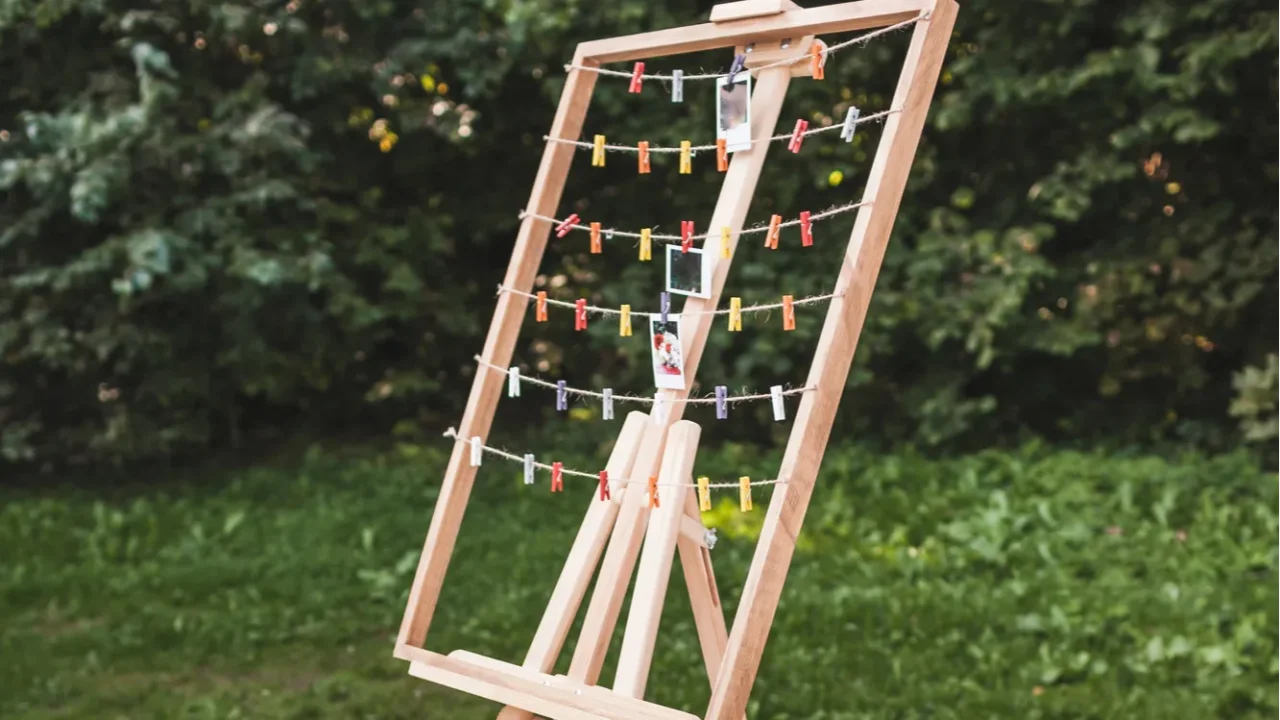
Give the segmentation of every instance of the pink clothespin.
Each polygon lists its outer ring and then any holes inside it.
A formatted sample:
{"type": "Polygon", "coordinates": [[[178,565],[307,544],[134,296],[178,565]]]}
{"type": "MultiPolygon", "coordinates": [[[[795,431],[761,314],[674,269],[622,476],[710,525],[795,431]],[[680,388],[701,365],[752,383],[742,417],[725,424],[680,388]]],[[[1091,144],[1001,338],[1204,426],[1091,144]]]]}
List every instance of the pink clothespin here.
{"type": "Polygon", "coordinates": [[[690,220],[681,221],[681,249],[682,253],[686,253],[691,249],[693,240],[694,228],[694,222],[690,220]]]}
{"type": "Polygon", "coordinates": [[[577,213],[572,214],[556,226],[555,230],[557,238],[562,238],[566,236],[569,231],[580,222],[580,218],[577,213]]]}
{"type": "Polygon", "coordinates": [[[813,238],[811,226],[811,213],[808,211],[802,211],[799,215],[802,245],[804,247],[809,247],[813,245],[813,238]]]}
{"type": "Polygon", "coordinates": [[[794,130],[789,143],[788,148],[791,152],[796,153],[800,151],[804,136],[804,133],[808,130],[809,122],[800,118],[796,123],[794,130]]]}
{"type": "Polygon", "coordinates": [[[587,321],[586,300],[581,298],[575,301],[575,331],[581,331],[587,329],[587,321]]]}
{"type": "Polygon", "coordinates": [[[642,88],[643,76],[645,66],[645,62],[636,62],[634,66],[629,89],[629,93],[640,93],[642,88]]]}

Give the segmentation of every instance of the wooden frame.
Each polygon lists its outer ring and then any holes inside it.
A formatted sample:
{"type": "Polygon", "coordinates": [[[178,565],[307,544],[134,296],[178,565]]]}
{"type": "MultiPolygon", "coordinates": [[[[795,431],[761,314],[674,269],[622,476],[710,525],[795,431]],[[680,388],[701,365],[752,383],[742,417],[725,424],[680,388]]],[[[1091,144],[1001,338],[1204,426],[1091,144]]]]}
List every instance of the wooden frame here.
{"type": "MultiPolygon", "coordinates": [[[[806,384],[817,391],[803,394],[784,457],[731,633],[727,634],[707,550],[698,540],[701,524],[692,493],[674,494],[649,530],[636,591],[660,605],[674,543],[681,558],[712,689],[706,719],[742,719],[851,363],[958,9],[954,0],[865,0],[804,10],[785,0],[744,0],[715,7],[711,23],[581,43],[572,62],[582,67],[749,44],[762,48],[786,38],[804,38],[790,48],[808,48],[808,36],[887,26],[929,13],[915,25],[892,105],[899,113],[888,115],[863,196],[870,204],[858,212],[806,384]]],[[[641,700],[657,627],[655,615],[632,610],[612,692],[595,686],[650,517],[641,491],[619,492],[619,503],[592,502],[522,667],[460,651],[444,656],[423,649],[475,474],[460,442],[451,455],[397,639],[395,656],[411,662],[410,674],[508,704],[501,718],[526,718],[532,713],[557,718],[694,718],[641,700]],[[602,551],[604,557],[567,677],[549,676],[602,551]]],[[[635,412],[626,420],[608,464],[611,477],[635,477],[682,472],[696,451],[697,426],[679,421],[684,404],[672,404],[663,424],[635,412]]],[[[708,227],[730,226],[735,245],[770,143],[760,143],[734,156],[708,227]]],[[[548,142],[526,207],[533,215],[554,216],[576,148],[548,142]]],[[[522,223],[503,285],[529,293],[551,230],[549,222],[526,216],[522,223]]],[[[501,293],[481,357],[497,366],[509,365],[528,303],[524,295],[501,293]]],[[[578,139],[598,74],[575,69],[569,73],[550,136],[578,139]]],[[[753,96],[753,137],[772,135],[794,66],[760,70],[753,96]]],[[[458,436],[487,438],[504,380],[500,373],[476,373],[458,436]]],[[[686,329],[686,374],[694,377],[713,317],[691,314],[686,329]]],[[[715,308],[732,260],[717,260],[710,299],[687,298],[685,312],[715,308]]],[[[670,399],[684,396],[685,391],[663,391],[670,399]]]]}

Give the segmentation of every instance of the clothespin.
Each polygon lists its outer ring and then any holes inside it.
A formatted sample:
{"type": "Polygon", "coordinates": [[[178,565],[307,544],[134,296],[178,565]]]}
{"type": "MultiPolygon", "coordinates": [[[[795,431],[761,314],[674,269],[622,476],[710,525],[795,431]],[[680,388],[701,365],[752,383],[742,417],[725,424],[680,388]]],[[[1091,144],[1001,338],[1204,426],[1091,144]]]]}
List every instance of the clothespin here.
{"type": "Polygon", "coordinates": [[[683,102],[683,71],[678,69],[672,71],[672,83],[671,98],[672,102],[679,103],[683,102]]]}
{"type": "Polygon", "coordinates": [[[535,322],[547,322],[547,293],[544,291],[538,291],[536,295],[535,318],[535,322]]]}
{"type": "Polygon", "coordinates": [[[731,234],[731,229],[727,226],[721,227],[720,242],[720,257],[725,259],[730,258],[731,254],[730,246],[731,234]]]}
{"type": "Polygon", "coordinates": [[[670,302],[670,293],[665,291],[660,293],[660,322],[665,323],[669,322],[670,302]]]}
{"type": "Polygon", "coordinates": [[[562,380],[557,381],[556,408],[557,411],[567,411],[567,394],[566,381],[562,380]]]}
{"type": "Polygon", "coordinates": [[[690,220],[681,221],[681,249],[682,253],[686,253],[692,248],[694,229],[694,222],[690,220]]]}
{"type": "Polygon", "coordinates": [[[853,142],[856,126],[859,118],[860,112],[857,107],[850,107],[847,112],[841,132],[840,138],[848,142],[853,142]]]}
{"type": "Polygon", "coordinates": [[[659,508],[660,506],[657,483],[657,477],[651,475],[648,479],[648,485],[647,489],[648,497],[648,508],[651,509],[659,508]]]}
{"type": "Polygon", "coordinates": [[[518,367],[513,366],[508,368],[508,397],[520,397],[521,392],[520,375],[520,371],[518,367]]]}
{"type": "Polygon", "coordinates": [[[634,66],[629,88],[629,93],[637,94],[641,92],[643,80],[643,75],[645,67],[645,62],[636,62],[634,66]]]}
{"type": "Polygon", "coordinates": [[[731,297],[730,301],[729,324],[728,329],[730,332],[741,331],[742,327],[741,312],[741,297],[731,297]]]}
{"type": "Polygon", "coordinates": [[[776,250],[778,246],[782,216],[775,214],[771,216],[765,242],[765,247],[776,250]]]}
{"type": "Polygon", "coordinates": [[[556,226],[555,230],[557,238],[563,238],[575,226],[580,222],[580,218],[577,213],[572,214],[556,226]]]}
{"type": "Polygon", "coordinates": [[[709,477],[703,476],[697,479],[698,494],[699,502],[699,508],[701,512],[706,512],[712,509],[709,484],[709,477]]]}
{"type": "Polygon", "coordinates": [[[740,508],[742,512],[750,512],[753,508],[751,494],[750,478],[746,476],[739,477],[740,501],[740,508]]]}
{"type": "Polygon", "coordinates": [[[679,174],[691,174],[692,170],[691,165],[691,141],[683,140],[680,145],[679,174]]]}
{"type": "Polygon", "coordinates": [[[613,392],[611,388],[604,388],[602,392],[602,420],[614,420],[613,392]]]}
{"type": "Polygon", "coordinates": [[[803,119],[798,119],[795,126],[789,143],[788,148],[793,154],[799,152],[804,138],[804,134],[808,129],[809,122],[803,119]]]}
{"type": "Polygon", "coordinates": [[[783,389],[781,385],[775,385],[770,388],[771,401],[775,421],[781,421],[785,420],[785,407],[783,395],[783,389]]]}
{"type": "Polygon", "coordinates": [[[575,331],[581,331],[587,329],[587,318],[586,303],[585,299],[579,298],[575,303],[575,331]]]}
{"type": "Polygon", "coordinates": [[[470,463],[472,467],[478,467],[482,464],[483,450],[483,445],[480,436],[473,436],[470,442],[470,463]]]}
{"type": "Polygon", "coordinates": [[[717,385],[715,389],[716,417],[720,420],[727,419],[728,415],[727,398],[727,387],[723,385],[717,385]]]}
{"type": "Polygon", "coordinates": [[[649,141],[641,141],[637,143],[638,153],[638,171],[641,175],[650,173],[649,141]]]}
{"type": "Polygon", "coordinates": [[[605,135],[600,134],[596,134],[593,139],[593,144],[592,167],[605,167],[605,145],[606,139],[605,135]]]}
{"type": "Polygon", "coordinates": [[[607,470],[601,470],[599,473],[599,498],[602,502],[610,499],[611,495],[607,470]]]}
{"type": "Polygon", "coordinates": [[[643,228],[640,233],[639,250],[639,261],[652,261],[652,253],[651,228],[643,228]]]}
{"type": "Polygon", "coordinates": [[[727,171],[728,167],[727,147],[725,138],[717,138],[716,142],[717,164],[717,170],[721,172],[727,171]]]}
{"type": "Polygon", "coordinates": [[[813,239],[811,223],[811,214],[808,210],[800,212],[799,216],[802,245],[804,247],[809,247],[813,245],[813,239]]]}
{"type": "Polygon", "coordinates": [[[620,326],[619,324],[620,337],[628,337],[632,336],[631,307],[628,303],[620,306],[620,326]]]}
{"type": "Polygon", "coordinates": [[[726,84],[731,85],[733,84],[737,73],[742,71],[745,63],[745,54],[737,54],[735,56],[728,73],[726,84]]]}
{"type": "Polygon", "coordinates": [[[651,412],[651,417],[655,425],[661,425],[665,423],[666,417],[666,402],[660,390],[654,394],[651,412]]]}
{"type": "Polygon", "coordinates": [[[825,56],[819,43],[816,42],[811,45],[810,52],[810,68],[813,79],[818,80],[823,80],[825,75],[824,72],[825,56]]]}
{"type": "Polygon", "coordinates": [[[523,465],[523,474],[524,484],[532,486],[535,482],[535,456],[530,453],[524,454],[523,465]]]}
{"type": "Polygon", "coordinates": [[[782,311],[783,327],[784,331],[791,331],[795,330],[795,315],[793,299],[793,295],[784,295],[782,298],[782,311]]]}
{"type": "Polygon", "coordinates": [[[593,254],[599,254],[602,252],[601,231],[601,224],[598,222],[590,222],[590,252],[593,254]]]}
{"type": "Polygon", "coordinates": [[[563,466],[561,462],[552,462],[550,492],[563,492],[563,466]]]}

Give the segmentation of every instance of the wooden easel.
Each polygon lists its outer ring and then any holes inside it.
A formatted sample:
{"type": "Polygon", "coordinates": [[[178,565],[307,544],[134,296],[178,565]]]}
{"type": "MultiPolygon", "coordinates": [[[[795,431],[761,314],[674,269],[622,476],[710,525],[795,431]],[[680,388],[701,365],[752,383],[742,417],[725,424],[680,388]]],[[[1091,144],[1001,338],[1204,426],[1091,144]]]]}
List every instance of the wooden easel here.
{"type": "MultiPolygon", "coordinates": [[[[475,474],[462,443],[454,447],[418,567],[394,655],[411,663],[409,674],[505,704],[500,718],[646,718],[657,720],[696,717],[642,700],[675,547],[679,552],[712,691],[706,719],[742,719],[858,340],[957,12],[955,0],[866,0],[803,10],[787,0],[748,0],[715,6],[709,23],[579,44],[572,63],[584,67],[734,46],[751,46],[748,68],[806,54],[814,35],[883,27],[929,14],[915,26],[891,108],[901,111],[888,116],[864,192],[869,205],[858,212],[806,384],[817,390],[803,394],[731,633],[727,633],[694,496],[680,487],[663,487],[660,508],[649,511],[643,486],[632,485],[614,495],[618,502],[592,500],[522,666],[459,651],[440,656],[423,648],[475,474]],[[637,558],[639,567],[613,689],[595,686],[637,558]],[[550,676],[598,561],[599,573],[567,676],[550,676]]],[[[628,416],[606,467],[611,478],[643,479],[656,474],[663,484],[688,482],[699,435],[697,425],[679,420],[685,405],[671,402],[663,423],[637,412],[628,416]]],[[[735,247],[770,143],[734,154],[708,227],[730,227],[735,247]]],[[[752,101],[752,133],[757,139],[773,134],[791,77],[808,74],[807,62],[758,70],[752,101]]],[[[731,262],[710,251],[703,256],[716,262],[709,299],[688,298],[685,304],[684,347],[687,374],[694,377],[714,316],[695,313],[716,308],[731,262]]],[[[555,216],[575,148],[548,142],[527,208],[534,215],[555,216]]],[[[546,220],[524,218],[503,285],[530,292],[552,226],[546,220]]],[[[499,296],[482,357],[500,367],[509,364],[528,303],[523,294],[504,293],[499,296]]],[[[570,71],[550,136],[578,139],[597,73],[570,71]]],[[[500,374],[477,373],[458,435],[487,437],[504,380],[500,374]]],[[[663,391],[668,400],[684,399],[688,391],[663,391]]]]}

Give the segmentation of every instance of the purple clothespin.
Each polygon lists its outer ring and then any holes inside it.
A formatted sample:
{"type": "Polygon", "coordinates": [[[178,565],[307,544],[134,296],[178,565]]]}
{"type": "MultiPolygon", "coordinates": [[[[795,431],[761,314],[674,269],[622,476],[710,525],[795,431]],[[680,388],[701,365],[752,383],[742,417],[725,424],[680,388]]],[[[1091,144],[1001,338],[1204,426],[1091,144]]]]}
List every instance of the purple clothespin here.
{"type": "Polygon", "coordinates": [[[556,408],[557,411],[563,411],[567,410],[567,402],[566,381],[560,379],[557,383],[556,408]]]}
{"type": "Polygon", "coordinates": [[[715,386],[716,408],[716,416],[718,420],[722,420],[727,419],[727,387],[722,385],[715,386]]]}
{"type": "Polygon", "coordinates": [[[663,291],[660,296],[660,319],[662,323],[667,323],[669,319],[670,303],[670,293],[663,291]]]}
{"type": "Polygon", "coordinates": [[[728,73],[726,84],[731,86],[734,82],[734,80],[737,73],[742,71],[745,63],[745,54],[739,54],[734,56],[734,60],[728,73]]]}

